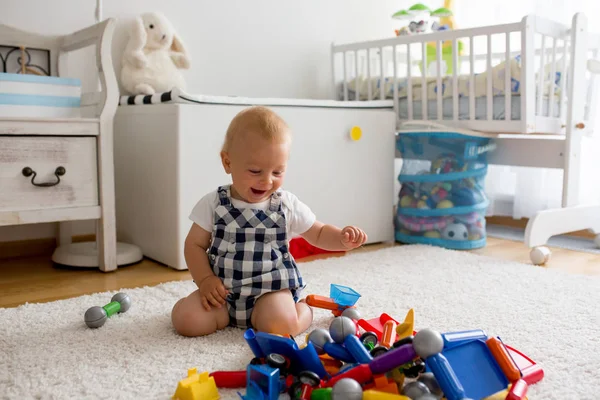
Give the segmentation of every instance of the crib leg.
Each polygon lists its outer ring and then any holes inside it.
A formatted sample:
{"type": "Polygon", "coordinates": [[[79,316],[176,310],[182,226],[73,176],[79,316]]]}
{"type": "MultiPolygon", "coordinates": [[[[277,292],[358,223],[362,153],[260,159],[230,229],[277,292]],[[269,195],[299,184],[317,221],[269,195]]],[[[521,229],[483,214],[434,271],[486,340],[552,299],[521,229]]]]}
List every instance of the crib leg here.
{"type": "Polygon", "coordinates": [[[525,233],[525,245],[532,249],[530,256],[533,263],[539,265],[546,263],[550,256],[550,250],[545,246],[550,237],[581,230],[588,230],[597,235],[595,239],[596,245],[600,247],[600,211],[600,205],[589,206],[582,205],[570,207],[540,211],[528,222],[525,233]]]}

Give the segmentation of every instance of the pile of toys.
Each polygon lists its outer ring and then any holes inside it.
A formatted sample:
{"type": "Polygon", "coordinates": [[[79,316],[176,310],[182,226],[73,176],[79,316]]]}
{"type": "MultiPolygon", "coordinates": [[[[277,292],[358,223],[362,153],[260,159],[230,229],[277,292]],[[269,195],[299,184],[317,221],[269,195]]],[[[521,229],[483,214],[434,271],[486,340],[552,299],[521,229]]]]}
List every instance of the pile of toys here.
{"type": "Polygon", "coordinates": [[[245,394],[238,393],[243,400],[275,400],[284,392],[294,400],[430,400],[439,399],[456,400],[479,399],[496,400],[503,399],[512,400],[525,399],[528,386],[540,381],[544,375],[542,368],[523,354],[503,343],[500,338],[488,336],[480,329],[443,333],[430,329],[414,330],[414,310],[409,310],[402,323],[387,314],[368,320],[361,317],[354,305],[361,295],[349,287],[332,284],[330,296],[309,295],[306,302],[311,306],[331,310],[334,317],[327,329],[318,328],[308,333],[305,345],[299,346],[293,338],[248,329],[243,335],[255,356],[245,370],[206,372],[198,374],[196,368],[188,370],[188,377],[179,382],[173,400],[219,400],[218,388],[246,388],[245,394]]]}

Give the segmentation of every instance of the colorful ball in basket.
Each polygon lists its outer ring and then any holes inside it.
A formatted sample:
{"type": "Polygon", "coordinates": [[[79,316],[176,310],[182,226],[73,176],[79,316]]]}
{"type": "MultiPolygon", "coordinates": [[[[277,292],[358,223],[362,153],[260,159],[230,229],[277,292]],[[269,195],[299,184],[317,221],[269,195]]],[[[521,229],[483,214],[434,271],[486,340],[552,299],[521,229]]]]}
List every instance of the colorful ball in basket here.
{"type": "Polygon", "coordinates": [[[413,196],[409,195],[405,195],[400,198],[400,207],[414,207],[416,204],[416,200],[413,196]]]}
{"type": "Polygon", "coordinates": [[[452,191],[451,195],[453,201],[456,206],[471,206],[476,204],[483,200],[481,194],[478,193],[473,189],[466,187],[462,187],[452,191]]]}
{"type": "Polygon", "coordinates": [[[442,230],[441,235],[442,238],[448,240],[468,240],[469,234],[467,226],[463,224],[459,223],[450,223],[442,230]]]}
{"type": "Polygon", "coordinates": [[[441,209],[450,209],[454,208],[454,204],[449,200],[443,200],[438,203],[436,208],[441,209]]]}
{"type": "Polygon", "coordinates": [[[431,191],[431,195],[433,200],[436,204],[445,199],[446,199],[449,193],[452,189],[452,185],[450,183],[446,182],[439,182],[433,187],[431,191]]]}
{"type": "Polygon", "coordinates": [[[430,172],[437,174],[443,174],[462,171],[466,170],[466,165],[462,161],[458,160],[454,154],[444,153],[434,160],[432,162],[430,172]]]}

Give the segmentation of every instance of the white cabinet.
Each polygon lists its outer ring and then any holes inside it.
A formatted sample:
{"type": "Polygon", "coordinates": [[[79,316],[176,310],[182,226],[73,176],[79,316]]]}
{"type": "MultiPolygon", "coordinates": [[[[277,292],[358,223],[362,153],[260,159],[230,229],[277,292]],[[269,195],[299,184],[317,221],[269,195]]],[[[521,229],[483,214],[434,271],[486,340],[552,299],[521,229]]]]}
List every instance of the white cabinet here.
{"type": "MultiPolygon", "coordinates": [[[[118,105],[118,88],[111,56],[111,42],[116,20],[108,19],[68,35],[49,36],[28,32],[0,23],[0,35],[3,47],[14,48],[9,52],[18,55],[17,49],[43,51],[47,54],[48,70],[55,76],[51,78],[34,76],[27,80],[24,74],[12,87],[18,93],[3,93],[11,107],[4,105],[0,122],[0,226],[54,222],[59,222],[58,247],[52,257],[53,261],[79,267],[96,266],[102,271],[115,271],[118,266],[115,220],[113,172],[113,117],[118,105]],[[99,78],[99,86],[82,94],[75,113],[78,117],[65,116],[64,111],[53,110],[56,100],[49,96],[40,103],[39,93],[33,94],[18,84],[23,82],[58,85],[68,68],[66,62],[73,51],[85,50],[90,47],[95,50],[97,70],[85,72],[99,78]],[[81,251],[83,243],[72,244],[68,221],[95,220],[97,225],[96,242],[88,244],[91,251],[81,251]],[[91,260],[91,265],[80,264],[80,259],[91,260]]],[[[78,94],[80,89],[75,86],[68,90],[71,96],[78,94]]],[[[4,70],[0,63],[0,73],[9,72],[4,70]]],[[[4,59],[4,69],[8,65],[4,59]]]]}
{"type": "MultiPolygon", "coordinates": [[[[187,269],[183,253],[183,243],[192,222],[187,218],[192,208],[203,195],[230,181],[229,176],[224,173],[219,155],[229,121],[246,105],[198,104],[162,104],[156,105],[119,107],[115,121],[115,143],[117,230],[122,240],[131,242],[141,247],[144,255],[177,269],[187,269]]],[[[395,115],[390,109],[336,108],[297,106],[275,106],[271,107],[286,121],[293,131],[293,142],[284,188],[294,193],[313,210],[321,221],[341,226],[358,225],[368,234],[370,243],[393,240],[394,157],[395,115]],[[354,126],[361,127],[362,137],[358,140],[350,139],[350,129],[354,126]]]]}

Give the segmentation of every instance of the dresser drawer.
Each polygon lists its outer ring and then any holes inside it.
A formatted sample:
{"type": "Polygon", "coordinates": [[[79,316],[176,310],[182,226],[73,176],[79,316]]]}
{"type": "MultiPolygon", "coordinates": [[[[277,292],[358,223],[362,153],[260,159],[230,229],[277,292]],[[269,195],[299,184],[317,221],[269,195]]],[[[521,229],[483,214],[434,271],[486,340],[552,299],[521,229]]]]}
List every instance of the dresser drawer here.
{"type": "Polygon", "coordinates": [[[89,206],[99,205],[96,142],[96,137],[24,136],[0,136],[0,211],[27,210],[89,206]]]}

